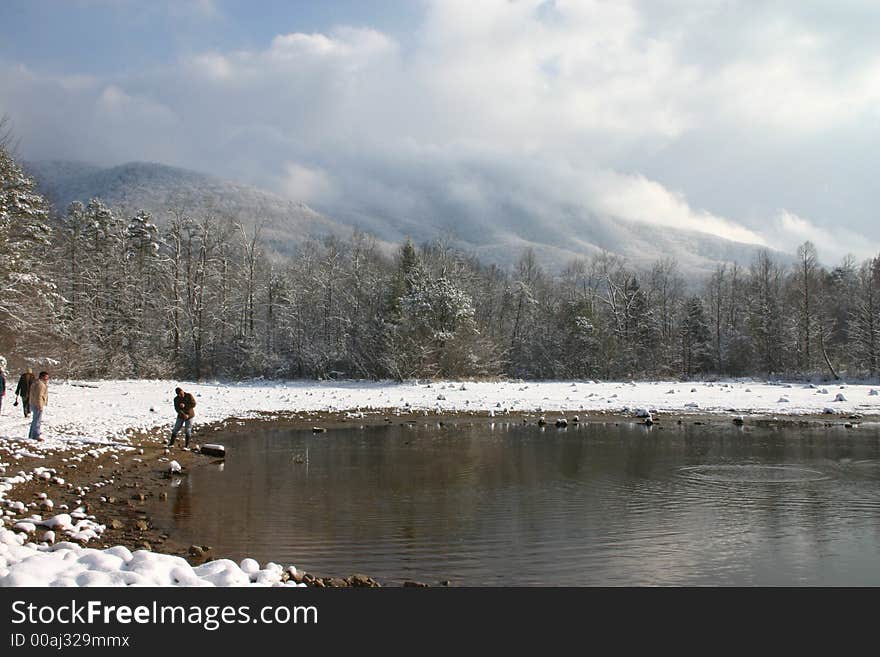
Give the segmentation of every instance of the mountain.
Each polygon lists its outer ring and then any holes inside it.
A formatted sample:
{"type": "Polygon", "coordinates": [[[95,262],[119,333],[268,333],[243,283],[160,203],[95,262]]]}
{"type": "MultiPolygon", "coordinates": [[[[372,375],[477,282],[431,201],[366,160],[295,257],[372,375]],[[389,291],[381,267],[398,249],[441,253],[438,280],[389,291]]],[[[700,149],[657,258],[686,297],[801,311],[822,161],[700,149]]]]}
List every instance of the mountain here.
{"type": "MultiPolygon", "coordinates": [[[[708,273],[718,261],[751,262],[757,247],[701,233],[587,214],[580,208],[549,212],[542,217],[512,205],[491,218],[469,215],[459,207],[425,213],[417,219],[385,216],[368,208],[334,210],[332,218],[306,205],[263,190],[189,170],[155,163],[134,162],[112,167],[100,167],[84,163],[53,160],[26,163],[26,169],[37,181],[40,189],[60,211],[73,201],[100,197],[106,204],[130,211],[144,209],[151,211],[160,225],[170,209],[183,209],[195,216],[207,212],[233,217],[248,224],[262,223],[264,239],[274,251],[284,255],[305,238],[332,235],[348,238],[355,227],[375,235],[385,247],[410,237],[418,243],[444,236],[452,245],[479,256],[484,261],[505,265],[515,261],[527,247],[533,248],[540,262],[551,270],[559,270],[572,260],[604,250],[623,255],[637,264],[647,265],[663,257],[675,256],[685,274],[708,273]]],[[[779,254],[786,261],[790,256],[779,254]]]]}
{"type": "Polygon", "coordinates": [[[353,228],[337,222],[305,205],[254,187],[231,182],[190,170],[153,163],[134,162],[107,168],[76,162],[53,160],[26,163],[25,168],[36,180],[40,191],[62,212],[72,201],[88,202],[93,197],[101,198],[106,205],[132,212],[141,209],[150,211],[161,226],[171,210],[182,210],[193,216],[209,213],[242,221],[246,225],[261,224],[263,238],[274,251],[283,254],[290,253],[294,245],[308,237],[321,237],[327,235],[350,236],[353,228]]]}

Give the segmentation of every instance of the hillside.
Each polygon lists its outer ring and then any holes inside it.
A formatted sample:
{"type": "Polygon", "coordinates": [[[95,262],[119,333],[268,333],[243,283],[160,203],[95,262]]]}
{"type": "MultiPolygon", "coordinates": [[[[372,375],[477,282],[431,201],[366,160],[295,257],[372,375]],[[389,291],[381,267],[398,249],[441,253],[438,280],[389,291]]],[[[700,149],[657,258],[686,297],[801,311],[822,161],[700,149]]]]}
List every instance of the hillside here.
{"type": "Polygon", "coordinates": [[[67,161],[28,162],[26,169],[37,180],[40,190],[60,211],[76,200],[84,202],[99,196],[107,205],[130,211],[144,209],[151,211],[160,226],[170,210],[182,210],[194,216],[210,213],[239,220],[248,225],[259,222],[263,225],[262,234],[268,244],[278,253],[288,253],[295,244],[308,237],[321,237],[329,234],[341,236],[351,235],[351,228],[336,222],[307,206],[260,189],[227,181],[194,171],[152,163],[135,162],[107,168],[67,161]]]}
{"type": "Polygon", "coordinates": [[[82,163],[56,160],[27,163],[27,169],[38,181],[41,191],[61,210],[73,201],[100,197],[109,205],[130,210],[143,208],[152,211],[160,224],[170,209],[182,209],[195,215],[206,212],[232,217],[248,224],[262,222],[264,237],[273,250],[284,255],[305,238],[328,235],[349,236],[354,227],[369,232],[388,244],[398,243],[408,236],[419,242],[445,236],[456,246],[492,263],[507,264],[514,262],[527,247],[533,248],[540,262],[552,270],[562,268],[571,260],[604,250],[625,256],[635,263],[645,265],[663,257],[674,256],[685,273],[706,273],[719,261],[750,262],[755,251],[755,246],[726,240],[703,233],[635,223],[614,218],[586,215],[578,209],[538,216],[513,206],[505,210],[503,223],[455,212],[428,212],[418,218],[386,217],[366,210],[332,210],[333,218],[300,203],[257,188],[189,170],[155,163],[134,162],[107,168],[82,163]]]}

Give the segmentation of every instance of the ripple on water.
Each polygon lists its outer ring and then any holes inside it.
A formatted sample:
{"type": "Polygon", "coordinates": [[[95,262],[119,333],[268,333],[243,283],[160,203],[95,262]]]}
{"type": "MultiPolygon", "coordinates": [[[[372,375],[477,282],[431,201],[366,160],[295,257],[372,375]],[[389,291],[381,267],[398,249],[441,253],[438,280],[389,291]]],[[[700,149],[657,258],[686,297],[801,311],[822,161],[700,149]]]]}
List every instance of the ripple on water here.
{"type": "Polygon", "coordinates": [[[831,479],[829,475],[820,471],[800,467],[784,465],[775,466],[748,464],[740,465],[707,465],[687,466],[679,469],[680,474],[688,478],[701,481],[725,483],[747,483],[770,484],[799,483],[831,479]]]}

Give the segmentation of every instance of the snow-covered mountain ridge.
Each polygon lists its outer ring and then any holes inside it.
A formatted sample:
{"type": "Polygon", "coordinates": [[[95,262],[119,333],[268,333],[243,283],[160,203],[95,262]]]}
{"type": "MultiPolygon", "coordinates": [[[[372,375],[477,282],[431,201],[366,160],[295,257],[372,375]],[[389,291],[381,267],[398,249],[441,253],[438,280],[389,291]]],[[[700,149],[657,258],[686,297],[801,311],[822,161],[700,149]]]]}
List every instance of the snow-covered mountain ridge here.
{"type": "Polygon", "coordinates": [[[100,197],[106,204],[130,210],[141,209],[152,211],[160,225],[170,210],[184,210],[195,215],[207,212],[233,217],[247,224],[262,223],[265,241],[278,253],[288,253],[305,238],[329,235],[348,237],[355,228],[369,232],[385,243],[396,244],[409,237],[420,243],[443,235],[456,247],[476,254],[484,261],[507,265],[517,260],[526,248],[533,248],[539,261],[551,270],[559,270],[574,259],[606,250],[626,257],[637,264],[647,265],[663,257],[676,257],[683,271],[696,274],[710,271],[718,261],[751,262],[756,246],[727,240],[709,234],[632,222],[610,217],[587,215],[575,210],[562,214],[538,216],[511,209],[503,222],[465,221],[453,216],[385,217],[365,211],[333,213],[332,217],[295,200],[287,199],[265,190],[186,169],[156,163],[132,162],[109,168],[71,161],[52,160],[27,163],[26,168],[37,181],[40,189],[60,211],[73,201],[100,197]]]}

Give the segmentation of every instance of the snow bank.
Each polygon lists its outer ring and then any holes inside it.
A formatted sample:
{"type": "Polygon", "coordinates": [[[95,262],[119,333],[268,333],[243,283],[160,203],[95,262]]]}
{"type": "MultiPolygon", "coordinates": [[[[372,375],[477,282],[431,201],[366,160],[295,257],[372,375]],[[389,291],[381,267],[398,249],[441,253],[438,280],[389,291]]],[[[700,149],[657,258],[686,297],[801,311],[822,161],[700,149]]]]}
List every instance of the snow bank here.
{"type": "Polygon", "coordinates": [[[295,582],[282,580],[283,568],[271,563],[262,568],[253,559],[246,559],[239,565],[227,559],[213,561],[194,567],[181,557],[140,550],[133,553],[123,546],[117,546],[102,550],[86,548],[71,542],[62,542],[52,546],[40,546],[25,541],[24,535],[0,527],[0,586],[298,586],[295,582]]]}
{"type": "Polygon", "coordinates": [[[845,385],[829,389],[781,383],[760,383],[751,380],[707,383],[657,382],[448,382],[418,383],[348,382],[310,382],[180,383],[176,381],[117,380],[83,383],[50,383],[50,400],[43,421],[44,442],[38,444],[26,439],[29,422],[8,405],[0,419],[0,440],[21,440],[19,446],[37,452],[56,449],[69,440],[90,441],[98,445],[126,441],[131,430],[147,430],[160,426],[171,427],[174,417],[171,401],[174,388],[180,385],[197,397],[196,424],[236,417],[254,417],[260,414],[296,411],[317,412],[349,412],[353,418],[363,411],[386,409],[408,412],[419,411],[544,412],[570,410],[627,413],[639,407],[666,412],[683,412],[697,408],[701,413],[748,412],[792,415],[821,413],[832,401],[838,413],[880,413],[880,400],[869,385],[845,385]]]}

